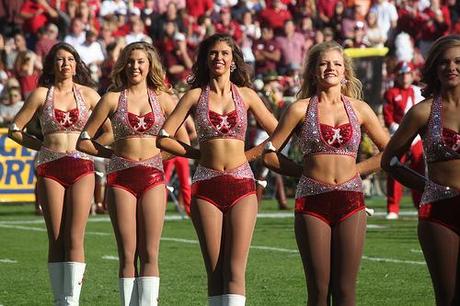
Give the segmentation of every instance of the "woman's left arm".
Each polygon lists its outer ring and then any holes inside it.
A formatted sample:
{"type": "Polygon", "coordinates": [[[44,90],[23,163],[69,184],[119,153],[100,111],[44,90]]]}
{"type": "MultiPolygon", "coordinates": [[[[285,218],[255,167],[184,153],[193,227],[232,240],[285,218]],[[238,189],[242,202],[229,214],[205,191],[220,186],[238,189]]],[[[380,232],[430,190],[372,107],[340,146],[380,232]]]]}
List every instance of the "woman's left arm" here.
{"type": "MultiPolygon", "coordinates": [[[[108,146],[112,144],[114,140],[112,128],[111,124],[108,118],[99,129],[103,133],[93,140],[103,146],[108,146]]],[[[91,111],[94,111],[98,102],[99,102],[101,98],[99,94],[94,90],[88,87],[83,87],[83,92],[85,99],[90,106],[91,111]]]]}
{"type": "Polygon", "coordinates": [[[357,164],[357,169],[361,176],[367,175],[377,171],[381,169],[380,165],[383,151],[390,139],[389,135],[386,131],[382,126],[375,113],[368,104],[362,101],[357,101],[360,120],[361,118],[362,126],[367,134],[380,151],[379,153],[366,160],[362,161],[357,164]]]}
{"type": "MultiPolygon", "coordinates": [[[[256,120],[262,128],[264,130],[271,136],[276,128],[278,123],[276,119],[273,115],[268,109],[258,95],[252,89],[246,88],[241,88],[240,90],[244,96],[244,100],[248,105],[250,110],[254,115],[256,120]]],[[[268,140],[266,140],[258,145],[252,148],[245,152],[246,157],[249,163],[250,162],[258,158],[263,154],[265,145],[268,140]]]]}
{"type": "MultiPolygon", "coordinates": [[[[164,111],[166,118],[169,117],[174,110],[177,105],[177,99],[172,95],[167,93],[163,93],[159,98],[160,103],[164,111]]],[[[190,146],[190,140],[184,123],[179,128],[174,136],[175,139],[180,142],[189,146],[190,146]]],[[[174,155],[163,150],[162,149],[161,155],[163,160],[173,159],[174,155]]]]}

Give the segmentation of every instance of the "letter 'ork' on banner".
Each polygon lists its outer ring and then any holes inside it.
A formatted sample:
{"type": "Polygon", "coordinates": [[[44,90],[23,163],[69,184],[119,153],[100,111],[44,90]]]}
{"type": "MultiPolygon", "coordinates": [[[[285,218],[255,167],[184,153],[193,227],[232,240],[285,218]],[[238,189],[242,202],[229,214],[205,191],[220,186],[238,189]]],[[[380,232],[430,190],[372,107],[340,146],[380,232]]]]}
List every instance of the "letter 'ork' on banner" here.
{"type": "Polygon", "coordinates": [[[23,147],[19,145],[7,137],[7,129],[3,128],[0,128],[0,202],[35,202],[34,188],[35,184],[34,165],[34,159],[36,152],[23,147]]]}

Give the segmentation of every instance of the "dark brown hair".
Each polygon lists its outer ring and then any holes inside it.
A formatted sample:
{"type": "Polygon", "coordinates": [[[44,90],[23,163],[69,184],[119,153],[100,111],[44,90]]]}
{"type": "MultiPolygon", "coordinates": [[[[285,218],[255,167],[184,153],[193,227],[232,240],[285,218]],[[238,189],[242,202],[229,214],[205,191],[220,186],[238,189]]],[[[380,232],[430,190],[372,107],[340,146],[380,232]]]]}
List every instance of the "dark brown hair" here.
{"type": "Polygon", "coordinates": [[[244,87],[242,86],[251,87],[252,85],[250,79],[250,68],[244,61],[242,52],[231,36],[227,34],[214,34],[201,42],[199,47],[197,59],[192,68],[192,74],[187,81],[191,88],[201,88],[207,86],[209,83],[210,79],[208,63],[208,57],[210,49],[218,42],[226,42],[232,51],[233,61],[237,67],[230,75],[230,81],[238,86],[244,87]]]}
{"type": "Polygon", "coordinates": [[[76,64],[76,72],[73,77],[73,81],[78,84],[91,87],[96,88],[95,82],[91,79],[91,75],[89,70],[85,63],[81,59],[81,58],[75,48],[69,44],[64,42],[59,42],[53,46],[48,54],[46,55],[41,76],[40,77],[38,82],[39,86],[48,87],[52,86],[55,82],[55,71],[56,55],[59,50],[64,50],[72,54],[75,60],[76,64]]]}

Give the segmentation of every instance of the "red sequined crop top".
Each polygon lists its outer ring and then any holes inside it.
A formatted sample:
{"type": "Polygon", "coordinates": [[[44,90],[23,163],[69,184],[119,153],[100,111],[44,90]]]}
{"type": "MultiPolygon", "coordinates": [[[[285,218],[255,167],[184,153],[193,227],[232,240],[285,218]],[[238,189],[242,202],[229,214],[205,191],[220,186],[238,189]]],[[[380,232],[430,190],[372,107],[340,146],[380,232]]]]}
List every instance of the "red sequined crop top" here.
{"type": "Polygon", "coordinates": [[[45,135],[53,133],[66,132],[81,132],[85,125],[89,117],[89,110],[83,98],[79,89],[75,86],[72,88],[76,103],[76,108],[68,111],[65,111],[55,108],[54,101],[54,95],[55,87],[51,86],[48,91],[46,99],[39,117],[40,122],[43,134],[45,135]]]}
{"type": "Polygon", "coordinates": [[[441,97],[434,97],[431,107],[431,111],[426,131],[422,137],[425,156],[427,162],[448,161],[446,160],[460,159],[460,134],[447,128],[443,128],[442,111],[442,101],[441,97]]]}
{"type": "Polygon", "coordinates": [[[157,136],[165,121],[165,117],[158,102],[157,97],[153,91],[153,90],[148,89],[149,103],[153,111],[143,115],[136,115],[129,112],[128,111],[127,90],[125,89],[120,94],[117,110],[112,114],[111,119],[115,141],[126,138],[134,137],[153,136],[157,136]]]}
{"type": "Polygon", "coordinates": [[[236,86],[232,83],[231,89],[235,106],[234,110],[225,114],[220,114],[213,111],[209,110],[209,85],[204,89],[201,94],[198,102],[195,108],[195,118],[198,137],[200,142],[206,141],[215,138],[229,138],[238,139],[244,141],[247,127],[247,112],[244,104],[236,86]]]}
{"type": "Polygon", "coordinates": [[[335,127],[325,124],[320,124],[318,113],[318,106],[319,100],[317,96],[313,96],[310,100],[306,113],[305,118],[300,130],[299,141],[300,148],[305,157],[308,155],[323,154],[346,155],[356,157],[361,139],[361,133],[359,121],[347,97],[342,96],[343,104],[349,119],[349,123],[343,124],[335,127]]]}

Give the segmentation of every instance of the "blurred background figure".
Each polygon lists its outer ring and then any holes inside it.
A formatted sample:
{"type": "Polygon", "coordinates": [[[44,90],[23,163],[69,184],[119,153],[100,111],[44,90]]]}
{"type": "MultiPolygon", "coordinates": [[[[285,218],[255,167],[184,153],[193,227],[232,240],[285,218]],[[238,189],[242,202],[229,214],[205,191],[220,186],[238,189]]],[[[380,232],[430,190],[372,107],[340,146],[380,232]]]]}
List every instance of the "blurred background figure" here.
{"type": "MultiPolygon", "coordinates": [[[[395,75],[394,86],[386,91],[384,95],[385,101],[383,108],[383,112],[385,124],[389,130],[391,135],[395,133],[405,114],[417,103],[424,99],[421,93],[420,87],[413,85],[413,78],[414,68],[413,63],[402,61],[397,64],[395,71],[395,75]]],[[[387,176],[387,214],[386,218],[390,220],[399,219],[400,202],[403,195],[403,186],[390,175],[387,176]]],[[[425,166],[423,158],[423,151],[421,139],[418,135],[413,141],[407,154],[401,156],[401,162],[405,163],[411,168],[423,175],[425,172],[425,166]]],[[[411,190],[414,206],[418,209],[421,197],[421,193],[416,190],[411,190]]]]}

